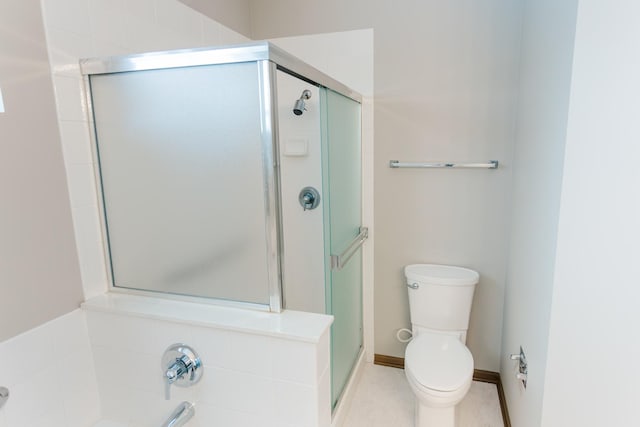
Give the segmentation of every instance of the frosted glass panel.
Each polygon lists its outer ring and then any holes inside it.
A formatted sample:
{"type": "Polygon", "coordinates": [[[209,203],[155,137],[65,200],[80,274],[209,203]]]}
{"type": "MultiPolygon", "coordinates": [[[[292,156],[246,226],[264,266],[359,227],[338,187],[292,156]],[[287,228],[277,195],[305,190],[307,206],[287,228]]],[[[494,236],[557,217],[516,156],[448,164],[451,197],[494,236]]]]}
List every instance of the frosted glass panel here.
{"type": "MultiPolygon", "coordinates": [[[[323,89],[321,96],[323,107],[322,116],[323,142],[323,174],[325,234],[325,260],[332,254],[341,254],[351,243],[359,233],[361,224],[361,165],[360,104],[331,90],[323,89]]],[[[334,316],[331,338],[332,402],[335,407],[349,377],[362,346],[362,255],[360,249],[341,270],[335,271],[327,266],[326,277],[330,278],[326,288],[328,312],[334,316]]]]}
{"type": "Polygon", "coordinates": [[[269,304],[264,188],[261,139],[260,98],[257,63],[230,64],[133,72],[91,76],[91,85],[114,286],[269,304]]]}

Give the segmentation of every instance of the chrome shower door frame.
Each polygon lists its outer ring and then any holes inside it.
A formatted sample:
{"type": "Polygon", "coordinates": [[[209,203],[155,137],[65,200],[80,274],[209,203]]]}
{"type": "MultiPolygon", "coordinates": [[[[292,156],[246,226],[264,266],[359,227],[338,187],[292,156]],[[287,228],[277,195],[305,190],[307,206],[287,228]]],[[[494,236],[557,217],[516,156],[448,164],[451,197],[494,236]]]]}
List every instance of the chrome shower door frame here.
{"type": "Polygon", "coordinates": [[[264,194],[265,200],[264,212],[266,224],[266,234],[269,304],[229,300],[218,298],[182,295],[118,287],[114,285],[103,194],[100,173],[96,170],[96,184],[100,207],[101,225],[110,291],[231,306],[277,312],[283,311],[283,231],[280,201],[280,171],[278,147],[278,113],[276,71],[280,70],[317,86],[328,88],[360,103],[362,99],[360,94],[286,52],[267,42],[256,42],[240,45],[189,49],[80,60],[80,68],[85,81],[86,98],[92,129],[92,150],[95,164],[99,163],[96,141],[96,132],[90,87],[90,76],[95,75],[139,71],[227,64],[245,62],[255,62],[258,68],[259,90],[261,114],[261,138],[264,194]]]}

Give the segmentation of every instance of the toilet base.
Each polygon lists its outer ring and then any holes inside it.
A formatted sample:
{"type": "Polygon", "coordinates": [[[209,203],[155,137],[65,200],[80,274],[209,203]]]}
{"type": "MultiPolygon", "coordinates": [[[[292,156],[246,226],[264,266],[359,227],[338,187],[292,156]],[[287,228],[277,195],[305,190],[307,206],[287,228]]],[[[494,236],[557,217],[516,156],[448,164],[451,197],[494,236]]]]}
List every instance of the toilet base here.
{"type": "Polygon", "coordinates": [[[455,406],[436,408],[427,406],[417,401],[415,407],[415,427],[456,427],[455,406]]]}

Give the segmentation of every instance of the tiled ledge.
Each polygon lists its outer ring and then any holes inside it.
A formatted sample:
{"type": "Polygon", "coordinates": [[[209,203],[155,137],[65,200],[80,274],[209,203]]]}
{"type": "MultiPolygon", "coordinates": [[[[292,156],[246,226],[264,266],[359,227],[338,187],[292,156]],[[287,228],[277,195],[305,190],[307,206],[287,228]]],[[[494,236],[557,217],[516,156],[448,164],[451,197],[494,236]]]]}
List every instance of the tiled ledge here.
{"type": "Polygon", "coordinates": [[[328,315],[287,310],[280,313],[272,313],[243,309],[180,301],[136,295],[113,293],[109,293],[89,299],[81,305],[84,310],[123,314],[138,317],[170,321],[181,323],[228,330],[312,343],[317,343],[333,322],[333,317],[328,315]]]}

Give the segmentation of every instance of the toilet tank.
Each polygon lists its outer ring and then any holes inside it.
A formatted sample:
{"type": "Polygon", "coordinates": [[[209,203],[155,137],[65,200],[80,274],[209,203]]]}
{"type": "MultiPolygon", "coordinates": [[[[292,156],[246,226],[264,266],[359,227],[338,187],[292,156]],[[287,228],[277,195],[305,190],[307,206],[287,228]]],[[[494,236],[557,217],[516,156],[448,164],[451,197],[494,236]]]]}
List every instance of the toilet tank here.
{"type": "Polygon", "coordinates": [[[426,264],[415,264],[404,267],[409,299],[411,321],[414,331],[419,328],[445,332],[450,331],[457,331],[465,334],[468,328],[471,308],[474,291],[479,279],[479,273],[466,268],[442,265],[426,264]]]}

